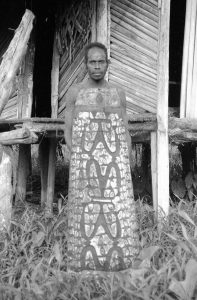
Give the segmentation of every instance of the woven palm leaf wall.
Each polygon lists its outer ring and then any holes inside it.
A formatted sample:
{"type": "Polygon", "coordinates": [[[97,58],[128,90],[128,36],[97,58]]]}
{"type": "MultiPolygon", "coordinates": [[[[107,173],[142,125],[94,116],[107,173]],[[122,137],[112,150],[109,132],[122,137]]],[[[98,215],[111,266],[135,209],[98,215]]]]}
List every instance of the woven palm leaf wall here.
{"type": "Polygon", "coordinates": [[[110,51],[111,63],[109,71],[109,81],[117,85],[121,85],[125,89],[127,96],[127,106],[128,112],[137,113],[150,112],[155,113],[157,105],[157,62],[159,17],[158,0],[111,0],[110,17],[110,51]]]}
{"type": "Polygon", "coordinates": [[[64,118],[64,112],[66,105],[66,94],[70,86],[74,83],[81,82],[85,77],[87,72],[84,63],[84,48],[86,44],[90,42],[91,38],[91,32],[92,12],[93,8],[92,5],[93,1],[89,0],[78,0],[74,1],[71,1],[70,5],[66,7],[65,12],[59,19],[58,29],[57,32],[58,48],[60,55],[59,85],[59,93],[58,114],[58,118],[64,118]]]}

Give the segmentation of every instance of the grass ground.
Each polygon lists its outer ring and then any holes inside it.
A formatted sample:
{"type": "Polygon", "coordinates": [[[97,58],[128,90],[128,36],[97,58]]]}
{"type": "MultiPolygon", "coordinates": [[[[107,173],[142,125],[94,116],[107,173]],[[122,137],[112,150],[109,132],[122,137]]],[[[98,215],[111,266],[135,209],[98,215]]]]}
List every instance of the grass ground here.
{"type": "Polygon", "coordinates": [[[187,202],[181,201],[178,206],[172,207],[168,219],[161,219],[159,224],[154,221],[152,207],[139,200],[136,202],[140,232],[141,252],[132,269],[114,273],[104,273],[94,274],[83,272],[79,274],[66,271],[66,228],[67,224],[66,213],[66,205],[59,214],[55,210],[53,219],[45,219],[38,207],[26,205],[19,219],[15,218],[12,223],[12,230],[1,238],[0,249],[0,299],[27,300],[56,300],[73,299],[85,300],[93,299],[97,300],[150,299],[197,299],[197,202],[187,202]]]}
{"type": "Polygon", "coordinates": [[[10,232],[3,232],[0,241],[0,300],[75,300],[116,300],[143,299],[148,300],[167,299],[184,300],[197,299],[197,204],[195,196],[192,201],[182,200],[176,204],[172,203],[168,218],[163,218],[161,212],[159,224],[155,219],[152,206],[147,204],[145,198],[136,200],[136,207],[138,216],[141,251],[132,269],[114,273],[107,273],[101,272],[96,274],[84,272],[80,273],[67,272],[66,265],[67,218],[66,209],[66,193],[67,185],[66,180],[68,173],[67,168],[61,164],[57,169],[57,178],[62,178],[57,181],[55,198],[61,197],[65,199],[62,210],[58,210],[57,200],[54,204],[54,216],[50,219],[46,219],[38,204],[39,196],[39,183],[37,171],[39,167],[34,164],[35,168],[34,179],[29,186],[29,190],[34,190],[32,199],[37,201],[26,202],[15,208],[10,232]],[[65,175],[61,176],[64,168],[65,175]]]}

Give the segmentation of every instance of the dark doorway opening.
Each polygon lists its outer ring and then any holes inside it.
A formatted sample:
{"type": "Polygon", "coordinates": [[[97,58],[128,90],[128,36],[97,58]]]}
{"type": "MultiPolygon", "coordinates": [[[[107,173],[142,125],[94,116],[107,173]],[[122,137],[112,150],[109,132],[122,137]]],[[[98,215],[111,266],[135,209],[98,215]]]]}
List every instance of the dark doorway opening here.
{"type": "Polygon", "coordinates": [[[34,79],[33,94],[33,100],[32,117],[51,117],[51,75],[52,63],[53,47],[55,24],[55,15],[56,5],[54,1],[41,1],[35,0],[30,2],[31,9],[35,15],[36,19],[35,20],[34,31],[33,33],[35,41],[35,51],[34,72],[33,81],[34,79]]]}
{"type": "Polygon", "coordinates": [[[182,61],[183,50],[184,34],[185,20],[186,4],[186,0],[171,0],[170,21],[170,40],[169,63],[169,107],[180,107],[180,101],[181,83],[182,61]]]}

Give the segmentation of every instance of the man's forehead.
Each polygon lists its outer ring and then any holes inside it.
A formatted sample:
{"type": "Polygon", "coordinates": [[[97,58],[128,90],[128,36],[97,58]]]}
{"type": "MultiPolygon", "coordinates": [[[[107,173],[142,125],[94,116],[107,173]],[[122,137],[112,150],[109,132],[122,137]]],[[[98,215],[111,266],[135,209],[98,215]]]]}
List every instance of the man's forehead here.
{"type": "Polygon", "coordinates": [[[102,49],[98,47],[94,47],[90,49],[89,48],[88,54],[88,58],[93,57],[93,56],[96,57],[102,57],[106,58],[106,55],[104,49],[102,49]]]}

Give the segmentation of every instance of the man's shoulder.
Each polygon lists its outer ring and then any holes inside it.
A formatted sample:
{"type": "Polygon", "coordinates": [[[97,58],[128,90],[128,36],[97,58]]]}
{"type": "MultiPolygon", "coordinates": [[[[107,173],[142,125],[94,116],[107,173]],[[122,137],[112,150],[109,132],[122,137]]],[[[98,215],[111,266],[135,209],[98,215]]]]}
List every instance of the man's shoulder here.
{"type": "Polygon", "coordinates": [[[82,85],[82,83],[76,83],[72,85],[71,85],[69,89],[68,88],[68,92],[77,92],[81,89],[82,85]]]}
{"type": "Polygon", "coordinates": [[[125,97],[125,90],[121,87],[118,85],[110,83],[110,88],[116,89],[116,90],[118,93],[120,97],[125,97]]]}
{"type": "Polygon", "coordinates": [[[71,86],[70,87],[68,90],[66,95],[67,101],[71,101],[72,102],[76,100],[77,95],[79,91],[82,87],[82,83],[76,83],[71,86]]]}

